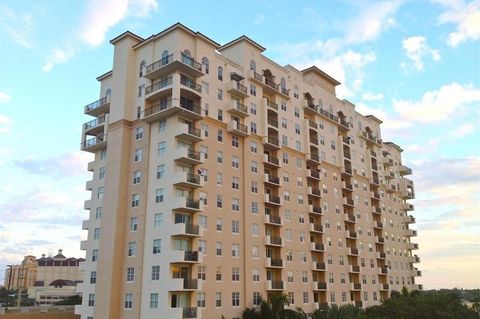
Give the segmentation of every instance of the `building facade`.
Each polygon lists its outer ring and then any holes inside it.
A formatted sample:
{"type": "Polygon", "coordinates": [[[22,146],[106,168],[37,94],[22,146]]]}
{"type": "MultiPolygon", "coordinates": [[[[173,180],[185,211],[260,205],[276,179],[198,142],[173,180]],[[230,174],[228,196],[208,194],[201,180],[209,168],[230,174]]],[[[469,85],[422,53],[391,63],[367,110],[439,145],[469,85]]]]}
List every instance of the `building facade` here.
{"type": "Polygon", "coordinates": [[[222,45],[180,24],[175,25],[146,39],[127,32],[113,39],[114,53],[112,70],[97,78],[101,85],[99,100],[86,106],[84,112],[96,118],[83,125],[81,149],[94,153],[95,159],[87,166],[94,176],[85,186],[93,195],[84,203],[90,217],[82,223],[89,236],[80,246],[86,251],[83,283],[77,287],[83,294],[83,304],[75,309],[82,318],[153,318],[160,315],[166,318],[240,318],[245,307],[252,307],[273,293],[287,294],[293,308],[300,307],[311,313],[323,303],[354,304],[364,307],[377,304],[394,290],[422,288],[414,279],[421,274],[414,266],[420,259],[412,252],[419,247],[410,240],[417,232],[409,227],[416,221],[409,213],[414,207],[405,200],[414,198],[413,182],[405,177],[412,170],[402,164],[400,146],[381,140],[380,119],[356,112],[354,104],[336,97],[335,88],[340,83],[314,66],[300,71],[289,65],[282,67],[262,54],[265,48],[244,36],[222,45]]]}

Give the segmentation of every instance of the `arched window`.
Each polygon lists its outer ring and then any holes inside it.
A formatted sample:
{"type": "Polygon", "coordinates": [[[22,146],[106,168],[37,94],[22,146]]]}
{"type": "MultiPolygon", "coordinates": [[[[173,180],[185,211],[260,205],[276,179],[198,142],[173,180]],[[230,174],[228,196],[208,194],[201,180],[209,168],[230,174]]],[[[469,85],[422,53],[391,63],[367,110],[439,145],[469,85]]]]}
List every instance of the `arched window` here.
{"type": "Polygon", "coordinates": [[[169,54],[168,50],[164,50],[162,54],[162,63],[160,64],[164,65],[162,64],[167,64],[169,61],[168,62],[169,58],[169,54]]]}
{"type": "Polygon", "coordinates": [[[183,52],[184,54],[190,57],[191,57],[191,52],[187,49],[186,48],[183,52]]]}
{"type": "Polygon", "coordinates": [[[104,94],[108,97],[112,96],[111,95],[111,89],[107,89],[106,94],[104,94]]]}
{"type": "Polygon", "coordinates": [[[252,71],[256,72],[256,64],[254,60],[251,60],[250,63],[250,70],[254,70],[252,71]]]}
{"type": "Polygon", "coordinates": [[[280,83],[280,87],[284,89],[286,88],[286,83],[285,78],[282,77],[280,83]]]}
{"type": "Polygon", "coordinates": [[[208,74],[209,74],[209,61],[207,57],[203,57],[202,60],[202,64],[204,68],[205,73],[208,74]]]}
{"type": "Polygon", "coordinates": [[[220,65],[218,68],[218,72],[217,76],[218,80],[223,81],[223,69],[220,65]]]}
{"type": "Polygon", "coordinates": [[[144,70],[146,67],[146,63],[143,59],[140,64],[139,71],[139,76],[142,77],[143,75],[144,70]]]}

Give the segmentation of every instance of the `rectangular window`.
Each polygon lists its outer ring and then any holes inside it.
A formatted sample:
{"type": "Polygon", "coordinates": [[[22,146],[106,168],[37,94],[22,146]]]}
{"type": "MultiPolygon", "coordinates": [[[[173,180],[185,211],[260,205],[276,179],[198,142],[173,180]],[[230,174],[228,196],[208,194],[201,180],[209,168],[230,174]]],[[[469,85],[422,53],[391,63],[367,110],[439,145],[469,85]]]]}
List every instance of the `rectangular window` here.
{"type": "Polygon", "coordinates": [[[237,307],[240,305],[240,301],[239,292],[232,292],[232,306],[237,307]]]}
{"type": "Polygon", "coordinates": [[[130,231],[133,232],[137,231],[138,227],[138,219],[137,217],[134,217],[130,218],[130,231]]]}
{"type": "Polygon", "coordinates": [[[206,304],[206,296],[204,292],[199,292],[197,295],[197,307],[201,308],[205,308],[206,304]]]}
{"type": "Polygon", "coordinates": [[[158,293],[151,293],[150,296],[150,308],[151,308],[155,309],[158,308],[158,301],[159,297],[158,293]]]}
{"type": "Polygon", "coordinates": [[[164,132],[166,129],[167,124],[166,119],[163,119],[159,121],[159,132],[164,132]]]}
{"type": "Polygon", "coordinates": [[[235,234],[239,234],[239,229],[240,225],[239,227],[240,222],[237,220],[233,220],[232,223],[232,233],[235,234]]]}
{"type": "Polygon", "coordinates": [[[157,179],[160,179],[165,176],[165,166],[166,165],[162,164],[158,166],[157,167],[157,171],[156,175],[157,179]]]}
{"type": "Polygon", "coordinates": [[[97,240],[100,238],[100,228],[98,227],[94,229],[94,238],[92,239],[97,240]]]}
{"type": "Polygon", "coordinates": [[[222,303],[221,292],[217,292],[216,295],[215,299],[215,303],[216,307],[221,307],[222,305],[222,303]]]}
{"type": "Polygon", "coordinates": [[[232,244],[232,257],[240,257],[240,245],[238,244],[232,244]]]}
{"type": "Polygon", "coordinates": [[[158,149],[157,153],[158,155],[162,155],[166,153],[166,142],[164,141],[158,143],[158,149]]]}
{"type": "Polygon", "coordinates": [[[222,242],[216,242],[216,255],[218,256],[222,256],[222,242]]]}
{"type": "Polygon", "coordinates": [[[89,274],[91,274],[90,277],[90,282],[91,284],[95,284],[96,282],[96,271],[93,271],[89,274]]]}
{"type": "Polygon", "coordinates": [[[138,140],[143,138],[144,132],[144,127],[137,127],[135,130],[135,139],[138,140]]]}
{"type": "Polygon", "coordinates": [[[139,171],[135,171],[133,174],[133,184],[139,184],[141,180],[141,172],[139,171]]]}
{"type": "MultiPolygon", "coordinates": [[[[218,90],[217,96],[218,100],[222,101],[223,99],[223,90],[219,89],[218,90]]],[[[218,120],[223,120],[223,117],[222,119],[218,118],[220,119],[218,120]]]]}
{"type": "Polygon", "coordinates": [[[103,187],[98,187],[97,192],[97,197],[98,199],[102,199],[104,195],[104,187],[102,186],[103,187]]]}
{"type": "Polygon", "coordinates": [[[136,149],[134,153],[134,161],[137,162],[141,161],[142,159],[142,149],[136,149]]]}
{"type": "Polygon", "coordinates": [[[159,265],[156,265],[152,266],[151,276],[151,280],[154,281],[155,281],[159,280],[160,276],[160,267],[159,265]]]}
{"type": "Polygon", "coordinates": [[[164,201],[164,189],[157,189],[156,191],[156,195],[155,199],[156,203],[160,203],[164,201]]]}
{"type": "Polygon", "coordinates": [[[237,136],[233,135],[232,138],[232,146],[238,148],[239,146],[239,138],[237,136]]]}
{"type": "Polygon", "coordinates": [[[239,168],[239,158],[236,156],[232,156],[232,167],[235,168],[239,168]]]}
{"type": "Polygon", "coordinates": [[[223,142],[223,131],[219,130],[217,132],[217,141],[219,142],[223,142]]]}
{"type": "Polygon", "coordinates": [[[106,174],[106,169],[105,167],[101,167],[100,169],[99,167],[99,179],[104,179],[104,178],[106,174]]]}
{"type": "Polygon", "coordinates": [[[95,304],[95,294],[89,294],[88,299],[88,306],[93,307],[95,304]]]}
{"type": "Polygon", "coordinates": [[[133,294],[129,293],[128,293],[126,294],[125,295],[125,304],[124,302],[125,309],[132,309],[133,307],[133,294]]]}
{"type": "Polygon", "coordinates": [[[161,213],[156,213],[154,216],[154,228],[159,228],[162,222],[163,218],[163,214],[161,213]]]}
{"type": "Polygon", "coordinates": [[[139,206],[139,202],[140,196],[139,194],[133,194],[132,196],[131,207],[137,207],[139,206]]]}
{"type": "Polygon", "coordinates": [[[153,254],[156,254],[161,253],[161,239],[154,239],[153,242],[153,254]]]}
{"type": "Polygon", "coordinates": [[[135,256],[136,254],[136,242],[129,242],[128,247],[128,256],[135,256]]]}
{"type": "Polygon", "coordinates": [[[98,260],[98,249],[92,249],[92,262],[94,262],[98,260]]]}
{"type": "Polygon", "coordinates": [[[217,163],[218,163],[222,164],[223,162],[223,152],[219,151],[217,151],[217,163]]]}
{"type": "Polygon", "coordinates": [[[133,267],[127,267],[127,271],[126,280],[128,282],[133,282],[134,280],[135,271],[133,267]]]}
{"type": "Polygon", "coordinates": [[[252,84],[250,86],[250,94],[254,96],[256,96],[256,86],[252,84]]]}
{"type": "Polygon", "coordinates": [[[240,281],[240,268],[238,267],[233,267],[232,270],[232,281],[238,281],[236,282],[240,281]]]}

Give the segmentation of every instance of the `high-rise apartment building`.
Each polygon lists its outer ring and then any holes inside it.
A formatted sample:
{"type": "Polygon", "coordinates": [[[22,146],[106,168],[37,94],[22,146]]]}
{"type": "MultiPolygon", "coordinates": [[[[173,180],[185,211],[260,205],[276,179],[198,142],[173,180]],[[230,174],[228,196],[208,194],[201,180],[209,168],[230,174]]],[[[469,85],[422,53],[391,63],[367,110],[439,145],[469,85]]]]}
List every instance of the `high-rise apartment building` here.
{"type": "Polygon", "coordinates": [[[287,293],[292,307],[301,307],[309,313],[323,303],[353,303],[362,307],[377,304],[394,290],[421,288],[414,280],[421,273],[413,267],[420,259],[411,252],[419,247],[410,240],[417,233],[409,227],[416,220],[408,214],[414,207],[405,201],[414,198],[413,182],[403,176],[411,174],[411,169],[401,164],[401,147],[381,140],[380,120],[373,116],[359,114],[352,103],[336,98],[335,89],[339,82],[315,67],[299,70],[289,65],[282,67],[262,54],[265,48],[245,36],[222,45],[180,24],[145,39],[127,31],[111,41],[114,51],[112,70],[97,78],[101,84],[101,99],[85,107],[85,113],[96,118],[83,126],[82,149],[95,154],[95,160],[87,165],[94,178],[86,183],[93,196],[84,204],[90,215],[82,227],[88,230],[88,239],[80,244],[86,252],[83,284],[79,286],[83,294],[83,304],[75,309],[83,318],[221,318],[240,318],[243,310],[274,293],[287,293]]]}

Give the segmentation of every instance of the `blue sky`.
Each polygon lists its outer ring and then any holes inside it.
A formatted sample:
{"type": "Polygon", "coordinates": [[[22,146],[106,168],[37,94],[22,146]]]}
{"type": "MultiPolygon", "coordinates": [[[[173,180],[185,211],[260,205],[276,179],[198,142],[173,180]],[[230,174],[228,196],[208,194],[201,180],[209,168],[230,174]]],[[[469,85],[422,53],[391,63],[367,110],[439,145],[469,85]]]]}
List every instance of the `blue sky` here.
{"type": "Polygon", "coordinates": [[[415,169],[412,177],[416,186],[415,215],[420,236],[413,240],[419,243],[423,277],[419,280],[427,288],[454,287],[480,287],[480,242],[479,185],[480,159],[479,155],[480,79],[480,1],[441,0],[423,1],[242,1],[91,0],[85,1],[7,1],[0,3],[0,177],[3,182],[0,186],[0,282],[6,264],[17,263],[27,254],[51,253],[62,247],[68,256],[82,256],[78,242],[87,235],[81,229],[81,221],[89,216],[83,209],[83,202],[89,195],[84,186],[90,175],[85,168],[92,155],[79,152],[81,124],[89,120],[83,113],[83,106],[99,98],[99,86],[95,78],[111,69],[113,48],[107,41],[126,30],[148,37],[179,21],[222,44],[244,34],[267,48],[266,55],[281,64],[290,64],[298,68],[316,65],[340,81],[338,95],[353,102],[361,113],[376,115],[383,120],[383,138],[403,146],[405,163],[415,169]]]}

